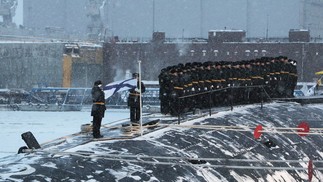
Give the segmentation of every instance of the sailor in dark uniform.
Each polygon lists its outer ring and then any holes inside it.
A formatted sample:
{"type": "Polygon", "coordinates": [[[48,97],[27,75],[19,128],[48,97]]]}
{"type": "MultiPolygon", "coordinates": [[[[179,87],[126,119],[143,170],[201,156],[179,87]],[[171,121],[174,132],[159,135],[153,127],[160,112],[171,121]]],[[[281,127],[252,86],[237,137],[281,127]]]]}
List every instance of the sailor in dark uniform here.
{"type": "Polygon", "coordinates": [[[232,71],[231,62],[223,62],[223,68],[222,66],[223,73],[224,87],[225,89],[223,93],[224,102],[223,100],[224,105],[228,105],[232,106],[233,104],[233,91],[232,86],[233,88],[232,76],[233,78],[232,71]]]}
{"type": "Polygon", "coordinates": [[[298,78],[297,71],[297,61],[293,60],[290,60],[291,64],[291,69],[290,73],[291,81],[291,90],[290,90],[291,92],[289,94],[290,97],[294,97],[293,94],[294,90],[296,87],[298,78]]]}
{"type": "Polygon", "coordinates": [[[169,79],[170,81],[169,74],[169,68],[164,68],[166,69],[162,69],[160,75],[158,76],[159,80],[160,89],[159,90],[160,108],[161,113],[166,114],[167,114],[171,111],[168,110],[170,109],[169,102],[169,94],[168,96],[169,88],[169,79]]]}
{"type": "Polygon", "coordinates": [[[145,84],[144,86],[143,82],[139,82],[139,74],[137,73],[133,73],[133,78],[137,79],[137,87],[129,90],[128,105],[130,108],[130,119],[131,123],[134,123],[139,124],[141,110],[140,103],[140,95],[145,92],[145,84]],[[139,89],[141,86],[141,92],[139,89]]]}
{"type": "MultiPolygon", "coordinates": [[[[251,60],[251,66],[252,68],[250,76],[253,87],[250,93],[250,100],[249,98],[250,103],[257,103],[261,102],[264,98],[263,99],[264,94],[263,93],[265,92],[263,87],[264,83],[265,85],[264,78],[267,74],[265,68],[265,58],[259,59],[258,58],[254,60],[251,60]]],[[[270,63],[269,60],[268,63],[270,63]]],[[[269,86],[268,89],[270,88],[269,86]]]]}
{"type": "Polygon", "coordinates": [[[93,137],[96,138],[100,138],[104,137],[100,134],[100,129],[103,116],[104,118],[105,109],[106,111],[105,100],[105,95],[102,89],[101,90],[102,84],[103,83],[99,80],[94,82],[94,85],[91,92],[92,96],[93,103],[91,112],[91,116],[93,116],[93,137]]]}
{"type": "Polygon", "coordinates": [[[179,111],[179,103],[178,105],[180,95],[178,95],[182,93],[183,88],[179,82],[179,78],[178,73],[179,75],[179,69],[175,68],[174,68],[170,71],[170,75],[169,93],[169,99],[170,113],[172,116],[176,116],[180,114],[178,111],[179,111]]]}
{"type": "Polygon", "coordinates": [[[211,68],[212,82],[212,86],[211,86],[213,94],[212,92],[212,96],[213,104],[214,106],[218,106],[222,105],[223,101],[223,89],[222,91],[223,86],[222,82],[224,81],[223,76],[222,66],[220,62],[214,62],[213,68],[212,66],[211,68]]]}
{"type": "Polygon", "coordinates": [[[191,111],[192,109],[191,104],[190,106],[191,98],[189,97],[191,93],[192,85],[191,71],[190,64],[186,64],[183,68],[183,76],[182,74],[181,79],[183,82],[183,96],[185,96],[187,97],[181,100],[184,102],[180,103],[183,105],[183,112],[191,111]]]}

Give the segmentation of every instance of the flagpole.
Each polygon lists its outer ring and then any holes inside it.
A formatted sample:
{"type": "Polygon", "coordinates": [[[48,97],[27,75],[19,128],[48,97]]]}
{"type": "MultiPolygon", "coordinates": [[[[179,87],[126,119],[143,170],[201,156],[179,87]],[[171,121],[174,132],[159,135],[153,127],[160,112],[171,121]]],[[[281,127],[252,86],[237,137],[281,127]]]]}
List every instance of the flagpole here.
{"type": "Polygon", "coordinates": [[[139,78],[139,89],[140,93],[139,91],[140,97],[139,101],[140,103],[140,130],[141,136],[143,135],[142,126],[142,99],[141,84],[141,62],[142,61],[138,60],[138,64],[139,78]]]}

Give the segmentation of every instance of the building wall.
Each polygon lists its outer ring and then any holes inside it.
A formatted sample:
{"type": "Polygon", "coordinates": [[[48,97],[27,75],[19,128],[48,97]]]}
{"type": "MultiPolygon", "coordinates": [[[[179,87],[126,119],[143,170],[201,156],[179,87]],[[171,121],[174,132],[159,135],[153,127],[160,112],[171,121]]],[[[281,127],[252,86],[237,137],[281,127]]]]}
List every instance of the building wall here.
{"type": "Polygon", "coordinates": [[[28,90],[35,87],[92,87],[94,81],[99,79],[103,80],[102,71],[103,70],[102,63],[102,48],[98,46],[93,47],[81,46],[79,54],[75,55],[64,54],[64,49],[65,43],[0,43],[0,88],[22,88],[28,90]]]}
{"type": "Polygon", "coordinates": [[[161,69],[170,66],[176,65],[180,63],[214,61],[235,61],[256,59],[264,56],[269,57],[286,56],[291,59],[298,61],[298,75],[299,81],[313,81],[316,77],[314,73],[323,70],[323,43],[290,42],[288,43],[250,43],[246,42],[230,43],[173,43],[166,43],[156,44],[152,43],[133,44],[125,43],[107,43],[104,47],[104,79],[110,81],[120,80],[124,78],[128,72],[138,72],[138,66],[137,61],[141,59],[142,67],[142,79],[147,80],[152,80],[157,81],[161,69]]]}
{"type": "Polygon", "coordinates": [[[72,79],[71,81],[72,76],[71,78],[72,72],[72,56],[68,55],[64,54],[66,55],[63,55],[62,66],[63,64],[63,82],[62,87],[68,88],[71,87],[71,83],[72,79]]]}
{"type": "MultiPolygon", "coordinates": [[[[255,59],[263,56],[274,57],[283,55],[298,61],[298,69],[299,81],[313,81],[316,77],[314,73],[323,70],[323,43],[307,42],[265,42],[261,43],[241,42],[227,42],[223,43],[211,42],[179,42],[175,43],[160,41],[143,43],[131,42],[104,43],[103,47],[99,46],[80,46],[79,57],[70,59],[71,62],[69,75],[71,80],[68,84],[72,87],[91,87],[94,81],[100,79],[105,83],[120,80],[130,76],[134,72],[138,72],[138,60],[141,61],[142,78],[145,80],[157,81],[161,69],[169,66],[176,65],[180,63],[214,61],[235,61],[255,59]]],[[[64,43],[30,43],[22,42],[20,43],[0,43],[0,88],[23,88],[28,89],[41,86],[59,87],[63,87],[63,67],[64,43]]]]}
{"type": "Polygon", "coordinates": [[[102,80],[102,82],[106,82],[103,79],[102,73],[103,69],[102,64],[103,66],[103,56],[102,47],[100,46],[96,47],[92,47],[80,46],[80,52],[79,57],[73,58],[72,64],[71,77],[71,87],[92,87],[95,80],[102,80]]]}
{"type": "Polygon", "coordinates": [[[61,64],[63,48],[63,43],[1,43],[0,48],[0,88],[31,88],[37,86],[61,86],[62,82],[62,64],[61,64]]]}

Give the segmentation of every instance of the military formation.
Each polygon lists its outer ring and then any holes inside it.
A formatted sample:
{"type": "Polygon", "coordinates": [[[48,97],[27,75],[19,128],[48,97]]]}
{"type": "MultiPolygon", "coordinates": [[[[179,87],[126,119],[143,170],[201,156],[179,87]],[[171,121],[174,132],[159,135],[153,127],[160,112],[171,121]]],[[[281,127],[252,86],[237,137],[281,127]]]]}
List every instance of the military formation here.
{"type": "Polygon", "coordinates": [[[297,83],[297,62],[284,56],[278,57],[263,57],[258,59],[237,61],[234,62],[224,61],[193,62],[193,63],[180,64],[162,69],[159,78],[161,109],[161,113],[166,114],[177,115],[197,109],[203,109],[220,106],[231,106],[241,104],[247,104],[263,102],[267,101],[273,98],[289,98],[293,97],[293,93],[297,83]]]}

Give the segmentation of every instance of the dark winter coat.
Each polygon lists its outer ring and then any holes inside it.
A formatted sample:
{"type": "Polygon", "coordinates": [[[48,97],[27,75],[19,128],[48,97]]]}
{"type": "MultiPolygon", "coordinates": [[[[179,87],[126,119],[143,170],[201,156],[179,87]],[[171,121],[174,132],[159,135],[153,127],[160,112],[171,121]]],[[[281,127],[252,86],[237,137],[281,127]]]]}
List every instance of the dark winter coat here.
{"type": "MultiPolygon", "coordinates": [[[[129,90],[128,102],[128,106],[131,107],[140,107],[140,93],[136,91],[136,88],[134,88],[129,90]]],[[[144,86],[143,82],[139,83],[139,80],[137,83],[137,88],[139,88],[139,84],[142,84],[141,85],[141,93],[144,93],[146,89],[145,88],[145,84],[144,86]]]]}
{"type": "Polygon", "coordinates": [[[93,103],[92,107],[91,116],[104,117],[105,109],[106,111],[105,100],[105,96],[103,91],[98,86],[94,86],[91,91],[93,103]]]}

